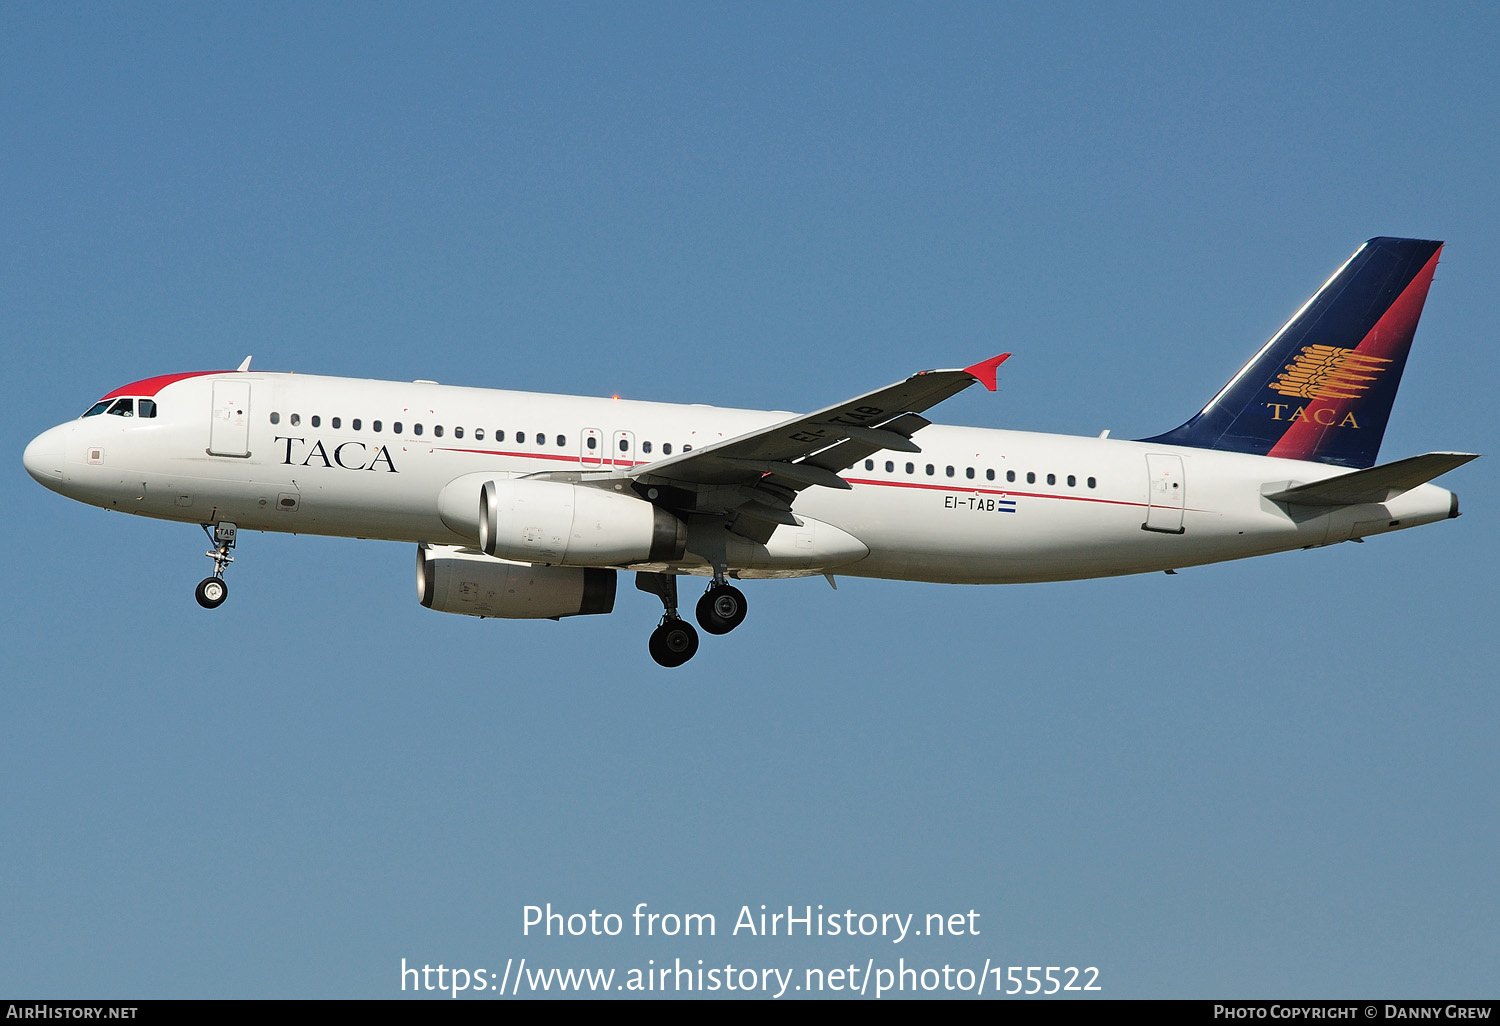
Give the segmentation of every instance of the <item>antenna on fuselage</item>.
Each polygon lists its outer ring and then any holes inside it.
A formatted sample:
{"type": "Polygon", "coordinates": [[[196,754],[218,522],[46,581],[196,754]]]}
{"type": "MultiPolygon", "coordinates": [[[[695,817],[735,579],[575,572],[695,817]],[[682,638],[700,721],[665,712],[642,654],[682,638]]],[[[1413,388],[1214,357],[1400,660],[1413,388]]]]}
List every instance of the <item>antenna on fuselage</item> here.
{"type": "Polygon", "coordinates": [[[240,372],[248,371],[252,357],[248,355],[236,370],[240,372]]]}

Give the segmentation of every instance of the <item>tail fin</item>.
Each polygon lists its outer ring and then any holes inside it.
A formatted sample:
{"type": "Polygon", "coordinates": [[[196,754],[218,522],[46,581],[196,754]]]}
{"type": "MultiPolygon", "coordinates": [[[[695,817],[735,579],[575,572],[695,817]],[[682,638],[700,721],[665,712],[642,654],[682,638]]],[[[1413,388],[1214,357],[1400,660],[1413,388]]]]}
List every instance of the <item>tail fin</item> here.
{"type": "Polygon", "coordinates": [[[1362,468],[1374,465],[1415,331],[1441,251],[1442,242],[1381,237],[1367,241],[1196,416],[1174,430],[1142,441],[1243,452],[1362,468]]]}

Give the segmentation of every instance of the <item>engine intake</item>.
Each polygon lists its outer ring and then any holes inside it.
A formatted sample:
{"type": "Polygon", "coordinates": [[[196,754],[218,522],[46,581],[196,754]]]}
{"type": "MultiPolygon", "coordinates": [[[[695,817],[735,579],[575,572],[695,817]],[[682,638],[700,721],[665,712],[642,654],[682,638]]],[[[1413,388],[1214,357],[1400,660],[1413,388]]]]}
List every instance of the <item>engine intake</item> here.
{"type": "Polygon", "coordinates": [[[612,611],[617,587],[617,572],[610,569],[538,566],[497,559],[464,548],[419,544],[417,553],[416,572],[418,598],[422,605],[437,611],[485,617],[524,619],[552,619],[576,615],[606,614],[612,611]]]}

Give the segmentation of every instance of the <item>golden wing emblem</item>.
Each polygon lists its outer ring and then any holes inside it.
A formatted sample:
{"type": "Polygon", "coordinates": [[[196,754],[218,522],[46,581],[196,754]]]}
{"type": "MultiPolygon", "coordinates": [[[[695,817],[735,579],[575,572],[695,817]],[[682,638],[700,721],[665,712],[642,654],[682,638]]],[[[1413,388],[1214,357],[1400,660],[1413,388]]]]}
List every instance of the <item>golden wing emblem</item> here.
{"type": "Polygon", "coordinates": [[[1359,354],[1350,349],[1321,345],[1304,346],[1292,364],[1286,365],[1282,373],[1270,386],[1272,390],[1284,396],[1311,399],[1351,399],[1360,397],[1384,370],[1390,359],[1359,354]]]}

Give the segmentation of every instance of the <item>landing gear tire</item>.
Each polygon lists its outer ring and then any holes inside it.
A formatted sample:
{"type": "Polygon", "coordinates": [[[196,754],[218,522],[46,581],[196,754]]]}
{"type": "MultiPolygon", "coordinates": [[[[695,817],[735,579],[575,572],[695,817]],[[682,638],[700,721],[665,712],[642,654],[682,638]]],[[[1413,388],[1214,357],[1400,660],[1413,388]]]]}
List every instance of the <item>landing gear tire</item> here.
{"type": "Polygon", "coordinates": [[[214,577],[208,577],[198,584],[195,594],[197,602],[206,609],[215,609],[227,599],[228,591],[226,582],[222,578],[214,577]]]}
{"type": "Polygon", "coordinates": [[[696,631],[689,623],[679,618],[673,617],[663,621],[651,634],[648,647],[652,658],[660,665],[667,667],[680,666],[689,660],[698,649],[699,639],[696,631]]]}
{"type": "Polygon", "coordinates": [[[747,604],[744,594],[734,587],[726,584],[710,587],[697,603],[696,612],[699,624],[710,634],[719,635],[727,634],[744,621],[747,613],[747,604]]]}

